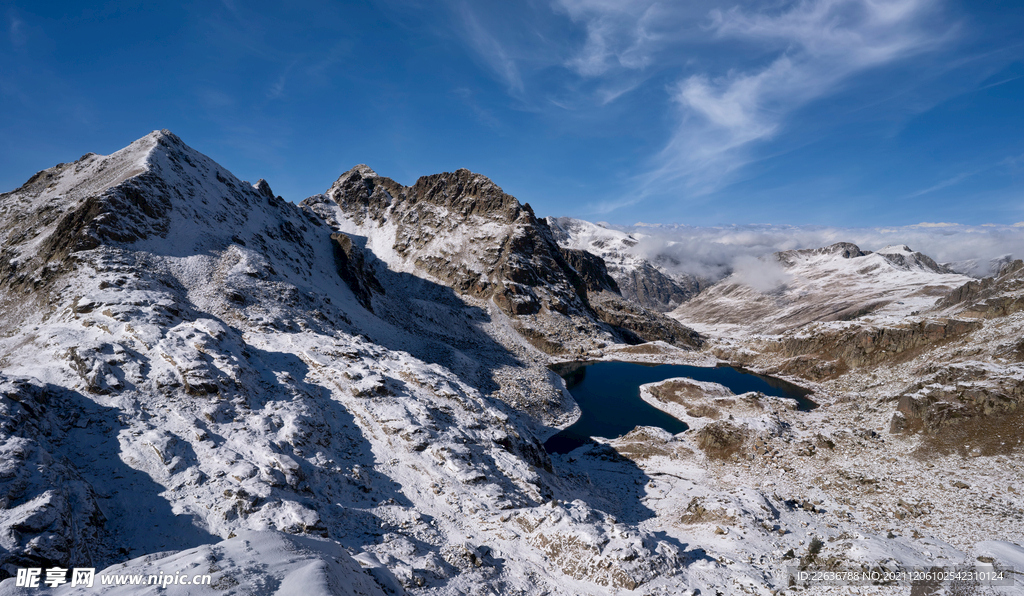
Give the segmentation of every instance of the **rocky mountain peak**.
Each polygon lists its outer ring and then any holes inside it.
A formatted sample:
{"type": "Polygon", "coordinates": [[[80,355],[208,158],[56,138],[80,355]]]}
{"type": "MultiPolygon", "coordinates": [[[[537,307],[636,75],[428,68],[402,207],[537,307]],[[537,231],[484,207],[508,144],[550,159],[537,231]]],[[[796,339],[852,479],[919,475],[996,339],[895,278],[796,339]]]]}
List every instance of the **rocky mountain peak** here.
{"type": "Polygon", "coordinates": [[[850,259],[865,256],[871,254],[870,251],[863,251],[855,244],[848,242],[840,242],[824,247],[809,249],[797,249],[782,251],[775,253],[776,260],[790,266],[798,260],[819,256],[837,256],[844,259],[850,259]]]}
{"type": "Polygon", "coordinates": [[[870,253],[861,250],[860,247],[855,244],[847,242],[839,242],[831,245],[820,250],[828,254],[835,254],[840,256],[843,258],[853,258],[863,256],[870,253]]]}
{"type": "Polygon", "coordinates": [[[878,251],[879,254],[895,267],[903,269],[921,269],[937,273],[953,273],[950,269],[937,263],[930,257],[919,252],[913,251],[908,245],[889,245],[878,251]]]}
{"type": "MultiPolygon", "coordinates": [[[[538,220],[530,206],[509,195],[487,177],[464,169],[421,177],[409,188],[359,165],[341,176],[326,194],[308,198],[301,204],[340,232],[366,238],[365,249],[387,263],[388,268],[430,278],[464,295],[492,301],[504,312],[525,322],[524,316],[538,318],[530,323],[548,327],[553,321],[565,328],[564,336],[577,327],[599,334],[609,332],[602,324],[612,325],[620,336],[631,341],[657,338],[692,346],[699,341],[691,331],[640,307],[620,305],[622,299],[615,281],[609,277],[603,259],[559,246],[546,220],[538,220]]],[[[548,335],[532,329],[523,332],[531,340],[548,335]]],[[[345,262],[357,260],[356,249],[345,249],[345,262]]],[[[369,279],[367,270],[351,271],[349,277],[369,279]]],[[[554,343],[544,340],[544,351],[560,351],[554,343]]]]}
{"type": "Polygon", "coordinates": [[[278,232],[283,201],[277,200],[265,179],[250,187],[209,158],[190,147],[168,130],[154,131],[118,151],[106,156],[89,153],[73,163],[63,163],[36,174],[19,189],[0,195],[0,275],[6,288],[20,288],[29,291],[48,285],[69,262],[67,257],[103,246],[123,248],[144,241],[145,249],[157,253],[180,253],[184,251],[219,251],[236,237],[244,237],[265,219],[256,212],[266,212],[272,222],[272,238],[297,237],[290,230],[278,232]]]}
{"type": "Polygon", "coordinates": [[[378,177],[378,174],[371,168],[365,164],[357,164],[347,173],[358,173],[364,177],[378,177]]]}
{"type": "Polygon", "coordinates": [[[389,178],[381,176],[367,166],[360,164],[343,174],[326,194],[341,206],[343,210],[357,218],[368,217],[379,221],[394,202],[393,211],[404,213],[418,212],[421,205],[440,207],[458,217],[480,216],[509,223],[515,221],[524,210],[533,218],[533,211],[528,205],[522,206],[516,198],[506,194],[501,188],[487,177],[464,169],[420,177],[412,187],[406,187],[389,178]]]}
{"type": "Polygon", "coordinates": [[[908,245],[904,244],[902,245],[888,245],[877,252],[885,254],[912,253],[914,252],[908,245]]]}
{"type": "Polygon", "coordinates": [[[275,199],[275,196],[269,184],[266,180],[261,178],[258,182],[252,185],[255,190],[260,194],[270,200],[275,199]]]}
{"type": "MultiPolygon", "coordinates": [[[[464,169],[460,169],[455,172],[421,177],[411,189],[410,198],[414,201],[425,201],[451,209],[464,216],[477,215],[496,218],[513,222],[524,208],[516,198],[503,192],[501,188],[487,177],[464,169]]],[[[531,214],[533,210],[526,207],[531,214]]]]}

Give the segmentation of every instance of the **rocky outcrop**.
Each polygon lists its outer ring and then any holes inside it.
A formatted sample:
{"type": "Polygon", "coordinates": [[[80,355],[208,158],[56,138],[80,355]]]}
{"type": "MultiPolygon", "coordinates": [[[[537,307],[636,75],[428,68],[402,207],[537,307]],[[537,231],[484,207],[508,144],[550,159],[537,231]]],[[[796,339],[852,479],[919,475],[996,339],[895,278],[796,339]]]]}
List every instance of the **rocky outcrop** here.
{"type": "Polygon", "coordinates": [[[61,401],[59,393],[34,380],[0,376],[0,580],[13,576],[18,567],[92,566],[94,551],[102,549],[101,541],[105,519],[92,486],[82,478],[69,460],[61,454],[59,444],[67,439],[65,430],[82,414],[61,401]]]}
{"type": "Polygon", "coordinates": [[[874,253],[863,250],[855,244],[847,242],[840,242],[825,247],[813,249],[799,249],[783,251],[774,254],[775,259],[787,266],[791,266],[804,259],[812,257],[832,255],[845,259],[851,259],[876,254],[880,256],[894,267],[902,270],[919,269],[942,274],[953,273],[950,269],[937,263],[927,255],[913,250],[906,245],[888,246],[874,253]]]}
{"type": "Polygon", "coordinates": [[[697,332],[663,315],[648,310],[630,301],[624,300],[620,296],[604,293],[592,297],[590,303],[599,320],[617,329],[626,343],[636,344],[646,342],[661,341],[678,346],[700,347],[704,342],[697,332]]]}
{"type": "Polygon", "coordinates": [[[545,308],[564,313],[586,309],[566,273],[570,268],[558,250],[546,225],[538,222],[529,205],[522,205],[487,178],[465,170],[423,177],[410,187],[405,187],[360,165],[342,175],[325,195],[308,199],[302,204],[330,222],[335,221],[331,204],[337,205],[344,217],[369,230],[386,227],[393,230],[394,239],[389,248],[400,258],[460,293],[492,300],[509,315],[535,314],[545,308]]]}
{"type": "Polygon", "coordinates": [[[335,262],[339,276],[347,283],[363,307],[372,312],[372,295],[377,294],[384,294],[385,290],[377,279],[371,266],[367,263],[364,252],[361,248],[354,244],[351,237],[343,233],[331,233],[331,240],[334,251],[335,262]]]}
{"type": "Polygon", "coordinates": [[[706,425],[696,431],[695,440],[697,445],[709,458],[725,460],[740,452],[750,435],[749,429],[737,425],[725,420],[719,420],[706,425]]]}
{"type": "Polygon", "coordinates": [[[1018,259],[1003,265],[996,276],[971,281],[951,291],[935,305],[934,310],[955,312],[961,317],[989,319],[1007,316],[1024,309],[1024,261],[1018,259]]]}
{"type": "Polygon", "coordinates": [[[907,361],[920,354],[921,350],[962,337],[979,328],[980,323],[955,319],[938,319],[896,327],[855,326],[837,330],[830,330],[803,336],[782,338],[767,348],[789,359],[772,372],[799,376],[817,381],[835,377],[852,369],[885,363],[889,364],[907,361]]]}
{"type": "MultiPolygon", "coordinates": [[[[170,190],[164,182],[149,174],[143,174],[96,194],[89,193],[89,188],[70,188],[65,195],[52,197],[40,208],[21,214],[14,228],[0,232],[0,277],[8,287],[23,289],[41,287],[54,278],[59,269],[68,265],[68,257],[74,253],[95,248],[105,242],[124,243],[166,233],[170,206],[170,190]],[[26,251],[24,247],[38,240],[32,251],[26,251]]],[[[18,190],[0,196],[1,214],[5,214],[33,200],[60,183],[64,176],[72,177],[76,171],[98,160],[98,156],[90,154],[73,163],[62,164],[38,173],[18,190]]],[[[163,142],[175,142],[169,138],[163,142]]]]}
{"type": "MultiPolygon", "coordinates": [[[[582,335],[613,332],[622,341],[633,343],[656,340],[692,347],[700,344],[696,333],[661,315],[624,301],[602,258],[583,251],[559,247],[547,222],[537,218],[529,204],[521,204],[484,176],[464,170],[422,177],[412,187],[405,187],[361,165],[343,174],[326,194],[306,199],[302,206],[339,230],[347,226],[387,244],[369,249],[392,254],[389,266],[399,269],[412,268],[461,294],[492,301],[508,316],[531,319],[514,327],[531,343],[548,353],[559,353],[563,348],[554,331],[545,331],[545,322],[566,316],[582,335]]],[[[350,272],[357,296],[366,284],[350,272]]]]}
{"type": "Polygon", "coordinates": [[[905,245],[897,247],[890,247],[896,250],[888,250],[884,249],[878,253],[891,263],[898,268],[908,270],[913,268],[924,269],[936,273],[947,274],[954,272],[947,267],[938,263],[931,258],[924,254],[911,249],[905,245]]]}
{"type": "Polygon", "coordinates": [[[577,287],[577,293],[587,293],[607,291],[619,293],[620,289],[617,283],[608,273],[605,262],[599,257],[585,251],[559,247],[559,251],[567,263],[579,277],[583,288],[577,287]]]}
{"type": "Polygon", "coordinates": [[[1020,406],[1024,396],[1024,381],[1010,377],[992,377],[990,371],[975,367],[934,365],[920,372],[923,378],[894,398],[896,408],[890,423],[890,432],[896,434],[924,433],[933,442],[957,445],[961,448],[971,445],[990,453],[1000,453],[1016,447],[1020,419],[1024,412],[1020,406]]]}
{"type": "Polygon", "coordinates": [[[862,250],[855,244],[847,242],[840,242],[828,246],[814,249],[796,249],[778,252],[774,254],[774,258],[781,263],[788,266],[794,265],[800,260],[808,257],[828,255],[835,255],[845,259],[860,257],[869,255],[871,252],[862,250]]]}
{"type": "Polygon", "coordinates": [[[693,277],[687,277],[680,281],[669,277],[646,261],[633,267],[618,266],[610,268],[612,276],[616,278],[623,296],[647,308],[661,312],[669,312],[698,294],[702,288],[700,281],[693,277]]]}

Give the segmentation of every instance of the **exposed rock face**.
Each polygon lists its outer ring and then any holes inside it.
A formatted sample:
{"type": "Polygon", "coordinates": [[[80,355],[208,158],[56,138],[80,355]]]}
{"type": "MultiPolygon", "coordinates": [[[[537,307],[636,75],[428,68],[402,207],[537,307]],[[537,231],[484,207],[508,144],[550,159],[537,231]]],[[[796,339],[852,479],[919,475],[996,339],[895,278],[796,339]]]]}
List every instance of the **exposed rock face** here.
{"type": "Polygon", "coordinates": [[[828,246],[814,249],[796,249],[775,253],[775,259],[784,264],[790,266],[795,265],[799,262],[809,257],[828,255],[833,255],[844,259],[848,259],[870,255],[872,251],[862,251],[856,244],[845,242],[840,242],[828,246]]]}
{"type": "Polygon", "coordinates": [[[590,304],[599,320],[621,330],[622,337],[628,343],[638,344],[642,342],[661,341],[678,346],[700,347],[702,340],[698,333],[676,321],[646,309],[633,302],[624,300],[607,292],[591,297],[590,304]]]}
{"type": "Polygon", "coordinates": [[[953,290],[935,304],[935,310],[955,312],[964,317],[989,319],[1007,316],[1024,309],[1024,299],[1021,295],[1021,290],[1024,290],[1024,261],[1018,259],[1003,265],[997,275],[979,280],[973,280],[953,290]]]}
{"type": "MultiPolygon", "coordinates": [[[[619,293],[619,287],[615,280],[609,275],[604,261],[599,257],[585,251],[563,248],[559,248],[560,253],[566,261],[579,277],[582,284],[582,293],[609,291],[615,293],[619,293]]],[[[577,293],[581,293],[579,287],[577,293]]]]}
{"type": "Polygon", "coordinates": [[[269,184],[266,180],[261,178],[256,183],[252,185],[254,189],[267,199],[272,201],[276,199],[284,200],[274,194],[269,184]]]}
{"type": "Polygon", "coordinates": [[[31,379],[10,378],[0,374],[0,513],[0,580],[13,576],[17,567],[48,567],[56,565],[92,566],[94,550],[103,558],[102,540],[106,520],[99,506],[95,490],[62,453],[75,448],[65,429],[72,427],[84,416],[74,403],[62,399],[60,390],[50,389],[31,379]]]}
{"type": "Polygon", "coordinates": [[[319,215],[329,224],[351,235],[371,238],[369,249],[393,270],[428,276],[462,295],[492,301],[505,313],[521,320],[520,333],[544,352],[559,353],[563,344],[556,337],[575,327],[577,334],[593,337],[595,344],[608,342],[601,335],[635,343],[660,339],[685,346],[699,346],[697,334],[662,316],[626,303],[600,257],[585,252],[559,247],[546,221],[537,219],[529,205],[522,205],[487,178],[465,170],[422,177],[412,187],[403,186],[361,165],[343,174],[326,194],[304,200],[303,206],[319,215]]]}
{"type": "Polygon", "coordinates": [[[343,233],[333,233],[331,237],[337,269],[339,274],[352,290],[362,305],[372,312],[372,295],[377,294],[384,294],[385,290],[375,276],[373,269],[367,264],[364,251],[354,243],[351,237],[343,233]]]}
{"type": "Polygon", "coordinates": [[[847,372],[851,369],[885,363],[891,364],[906,361],[920,354],[922,350],[966,335],[980,327],[976,322],[953,319],[939,319],[893,327],[854,326],[840,329],[823,331],[805,336],[789,337],[778,340],[770,349],[790,359],[775,371],[821,381],[847,372]]]}
{"type": "MultiPolygon", "coordinates": [[[[60,268],[70,266],[67,257],[73,253],[94,248],[105,242],[127,242],[166,233],[171,196],[187,189],[174,189],[154,173],[144,171],[143,165],[131,159],[132,152],[124,156],[99,156],[90,153],[75,161],[38,172],[16,191],[0,194],[0,217],[11,226],[0,231],[0,278],[6,287],[30,290],[46,284],[58,274],[60,268]],[[102,184],[107,181],[115,182],[113,186],[102,184]]],[[[135,144],[162,143],[172,145],[181,141],[169,133],[156,139],[142,139],[135,144]]]]}
{"type": "Polygon", "coordinates": [[[394,236],[390,247],[399,259],[451,287],[459,293],[495,301],[505,312],[515,315],[534,314],[545,308],[566,312],[585,308],[566,273],[569,268],[551,240],[546,226],[539,225],[529,206],[522,206],[488,179],[465,170],[420,178],[413,187],[404,187],[387,178],[381,177],[365,166],[358,166],[340,177],[325,196],[309,198],[303,203],[332,222],[338,222],[325,199],[337,205],[341,214],[363,229],[385,228],[394,236]]]}
{"type": "Polygon", "coordinates": [[[894,398],[896,410],[891,418],[889,432],[896,434],[923,433],[926,437],[925,446],[944,451],[965,451],[969,445],[976,451],[970,455],[992,455],[1009,453],[1016,448],[1024,418],[1021,402],[1024,398],[1024,380],[993,375],[993,371],[969,366],[957,365],[935,365],[921,371],[921,379],[894,398]]]}
{"type": "Polygon", "coordinates": [[[907,270],[915,268],[921,268],[935,272],[944,274],[953,273],[951,269],[935,262],[934,260],[920,252],[914,251],[905,245],[897,247],[888,247],[877,252],[895,266],[907,270]]]}
{"type": "Polygon", "coordinates": [[[669,312],[699,293],[703,287],[698,278],[688,277],[680,281],[667,276],[648,262],[642,262],[634,267],[616,266],[610,268],[612,275],[618,279],[623,296],[634,301],[643,306],[661,312],[669,312]]]}

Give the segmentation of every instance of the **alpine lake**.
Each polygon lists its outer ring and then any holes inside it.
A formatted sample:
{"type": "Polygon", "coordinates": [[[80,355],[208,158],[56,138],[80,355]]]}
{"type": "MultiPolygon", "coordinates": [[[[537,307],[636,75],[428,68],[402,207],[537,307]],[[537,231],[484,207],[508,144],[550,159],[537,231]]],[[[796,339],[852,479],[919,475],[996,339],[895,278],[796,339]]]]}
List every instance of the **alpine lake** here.
{"type": "Polygon", "coordinates": [[[577,448],[593,442],[591,437],[615,438],[630,432],[637,426],[655,426],[674,434],[687,430],[688,425],[643,401],[640,396],[640,385],[680,377],[721,384],[737,395],[753,391],[768,395],[796,400],[799,411],[808,411],[818,406],[807,397],[811,392],[789,382],[729,366],[705,367],[667,364],[655,365],[621,362],[602,361],[598,362],[579,362],[554,365],[552,369],[565,380],[569,391],[581,409],[581,416],[576,422],[548,439],[543,445],[549,453],[566,454],[577,448]]]}

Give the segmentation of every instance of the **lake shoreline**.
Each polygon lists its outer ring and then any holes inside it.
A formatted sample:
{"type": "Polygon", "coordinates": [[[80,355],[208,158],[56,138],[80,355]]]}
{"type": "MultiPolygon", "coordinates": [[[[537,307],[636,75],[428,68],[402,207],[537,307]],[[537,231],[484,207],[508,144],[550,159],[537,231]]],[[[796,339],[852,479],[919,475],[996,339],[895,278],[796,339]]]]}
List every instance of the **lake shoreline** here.
{"type": "Polygon", "coordinates": [[[721,363],[711,366],[696,366],[689,364],[666,364],[605,360],[584,360],[551,364],[550,368],[565,381],[566,387],[582,412],[578,419],[546,440],[543,447],[550,453],[567,453],[593,441],[591,437],[617,438],[640,426],[655,426],[673,434],[687,431],[690,425],[671,411],[644,398],[642,388],[646,385],[661,383],[671,379],[692,379],[699,382],[715,383],[724,388],[734,397],[750,393],[796,402],[794,409],[806,411],[816,408],[817,404],[807,398],[814,391],[784,380],[721,363]]]}

